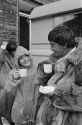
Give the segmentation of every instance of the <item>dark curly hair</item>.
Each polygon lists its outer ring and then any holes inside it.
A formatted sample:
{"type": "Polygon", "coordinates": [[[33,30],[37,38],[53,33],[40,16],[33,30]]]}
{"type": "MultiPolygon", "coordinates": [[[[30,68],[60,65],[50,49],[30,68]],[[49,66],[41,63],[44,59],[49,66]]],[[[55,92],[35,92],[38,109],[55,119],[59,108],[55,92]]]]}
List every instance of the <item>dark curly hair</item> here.
{"type": "Polygon", "coordinates": [[[67,48],[74,48],[72,47],[76,46],[75,37],[74,33],[68,26],[64,25],[60,25],[56,27],[50,31],[48,35],[48,40],[51,42],[49,43],[54,42],[55,42],[59,44],[60,45],[65,46],[65,44],[67,48]]]}
{"type": "Polygon", "coordinates": [[[16,51],[17,47],[17,45],[15,41],[11,40],[9,40],[8,44],[7,44],[6,49],[9,53],[13,53],[11,52],[16,51]]]}

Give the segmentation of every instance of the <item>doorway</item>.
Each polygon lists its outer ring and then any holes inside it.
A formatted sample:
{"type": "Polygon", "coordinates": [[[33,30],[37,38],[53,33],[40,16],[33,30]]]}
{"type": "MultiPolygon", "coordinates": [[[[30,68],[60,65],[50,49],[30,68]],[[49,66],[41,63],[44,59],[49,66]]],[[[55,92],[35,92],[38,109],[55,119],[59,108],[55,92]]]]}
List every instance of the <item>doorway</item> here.
{"type": "Polygon", "coordinates": [[[20,40],[20,45],[24,47],[29,50],[30,46],[29,48],[30,42],[30,37],[29,39],[30,35],[30,31],[29,27],[30,29],[29,23],[29,19],[28,18],[24,16],[20,16],[20,29],[19,27],[20,31],[19,35],[20,34],[19,36],[21,37],[19,38],[20,40]]]}

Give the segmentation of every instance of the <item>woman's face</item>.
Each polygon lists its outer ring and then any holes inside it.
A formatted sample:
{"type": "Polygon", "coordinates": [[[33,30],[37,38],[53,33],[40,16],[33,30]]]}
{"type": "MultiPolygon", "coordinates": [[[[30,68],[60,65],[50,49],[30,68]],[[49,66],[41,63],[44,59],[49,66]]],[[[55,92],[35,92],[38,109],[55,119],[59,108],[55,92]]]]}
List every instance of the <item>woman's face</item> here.
{"type": "Polygon", "coordinates": [[[21,59],[20,60],[20,64],[25,67],[27,67],[31,65],[31,57],[29,56],[24,55],[24,57],[23,55],[21,59]]]}

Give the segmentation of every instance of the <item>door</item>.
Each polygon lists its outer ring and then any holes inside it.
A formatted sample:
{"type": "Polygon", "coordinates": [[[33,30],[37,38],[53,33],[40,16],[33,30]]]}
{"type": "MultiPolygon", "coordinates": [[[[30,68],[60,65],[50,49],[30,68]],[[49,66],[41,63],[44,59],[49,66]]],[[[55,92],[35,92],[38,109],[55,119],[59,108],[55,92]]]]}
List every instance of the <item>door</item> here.
{"type": "Polygon", "coordinates": [[[19,32],[20,36],[20,45],[25,47],[25,48],[29,50],[29,41],[30,43],[29,37],[30,33],[28,32],[30,31],[29,28],[29,19],[27,17],[21,16],[20,17],[20,34],[19,32]]]}

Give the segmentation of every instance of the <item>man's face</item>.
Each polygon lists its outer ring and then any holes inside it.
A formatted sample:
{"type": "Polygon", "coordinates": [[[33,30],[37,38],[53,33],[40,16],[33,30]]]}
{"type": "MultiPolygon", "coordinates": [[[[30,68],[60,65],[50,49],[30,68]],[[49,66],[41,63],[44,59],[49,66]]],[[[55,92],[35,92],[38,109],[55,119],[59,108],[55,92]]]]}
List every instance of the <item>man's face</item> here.
{"type": "Polygon", "coordinates": [[[66,47],[60,45],[55,42],[51,42],[50,45],[51,45],[51,49],[54,53],[55,54],[61,55],[64,54],[64,53],[66,49],[66,47]]]}

